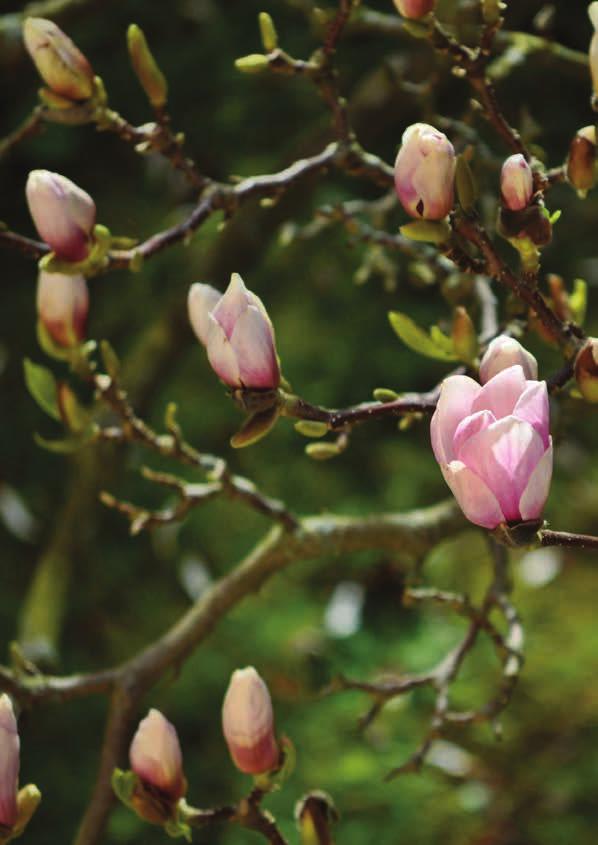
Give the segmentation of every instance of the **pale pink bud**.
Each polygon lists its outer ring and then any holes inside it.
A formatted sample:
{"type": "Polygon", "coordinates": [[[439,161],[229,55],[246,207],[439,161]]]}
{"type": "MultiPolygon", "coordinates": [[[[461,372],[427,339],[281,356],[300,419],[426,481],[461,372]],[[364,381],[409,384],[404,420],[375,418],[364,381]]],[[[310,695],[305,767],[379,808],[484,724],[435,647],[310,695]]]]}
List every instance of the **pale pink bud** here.
{"type": "Polygon", "coordinates": [[[506,207],[512,211],[520,211],[528,206],[533,196],[533,177],[531,169],[523,155],[515,154],[506,159],[502,167],[500,184],[502,198],[506,207]]]}
{"type": "Polygon", "coordinates": [[[588,7],[588,11],[594,30],[589,49],[589,62],[594,94],[595,97],[598,96],[598,2],[592,2],[588,7]]]}
{"type": "Polygon", "coordinates": [[[402,144],[395,161],[395,185],[398,196],[405,210],[413,217],[434,220],[442,219],[451,211],[454,202],[455,155],[453,146],[445,135],[428,124],[418,123],[406,128],[402,138],[402,144]]]}
{"type": "Polygon", "coordinates": [[[87,284],[83,275],[70,275],[40,271],[38,278],[37,295],[37,309],[38,315],[46,330],[57,345],[64,347],[69,347],[79,344],[85,339],[87,318],[89,307],[89,297],[87,284]]]}
{"type": "Polygon", "coordinates": [[[10,698],[3,693],[0,697],[0,826],[10,829],[15,825],[18,815],[17,795],[18,791],[18,780],[20,760],[19,754],[20,746],[16,720],[10,698]]]}
{"type": "Polygon", "coordinates": [[[50,89],[61,96],[75,101],[89,99],[93,93],[94,72],[86,58],[67,35],[52,21],[41,18],[26,18],[23,28],[23,33],[25,45],[41,77],[50,89]]]}
{"type": "Polygon", "coordinates": [[[445,379],[431,424],[432,447],[444,477],[465,515],[471,522],[492,530],[501,523],[534,520],[540,517],[549,491],[553,464],[552,441],[549,432],[549,406],[546,382],[526,379],[523,367],[516,365],[501,370],[482,386],[467,376],[452,376],[445,379]]]}
{"type": "Polygon", "coordinates": [[[150,709],[146,718],[141,721],[131,744],[129,754],[131,768],[143,783],[158,790],[173,802],[177,801],[186,793],[186,783],[182,766],[182,752],[175,727],[156,709],[150,709]]]}
{"type": "Polygon", "coordinates": [[[480,363],[480,381],[484,384],[501,371],[518,364],[522,367],[525,378],[529,380],[535,380],[538,376],[538,365],[535,357],[516,340],[505,335],[500,335],[491,341],[480,363]]]}
{"type": "Polygon", "coordinates": [[[224,700],[222,714],[223,733],[235,766],[242,772],[250,774],[259,774],[267,772],[277,767],[279,763],[280,753],[274,733],[274,720],[271,700],[267,685],[252,666],[233,672],[224,700]]]}
{"type": "Polygon", "coordinates": [[[595,182],[595,168],[597,152],[596,147],[596,127],[590,125],[580,129],[572,139],[566,164],[566,172],[568,180],[572,186],[583,193],[591,189],[595,182]]]}
{"type": "Polygon", "coordinates": [[[240,276],[234,272],[224,296],[208,285],[194,284],[189,291],[188,302],[189,319],[198,338],[206,348],[210,364],[219,377],[230,387],[254,389],[276,389],[280,381],[280,374],[275,344],[274,330],[265,308],[259,298],[246,288],[240,276]]]}
{"type": "Polygon", "coordinates": [[[418,19],[423,17],[429,13],[435,6],[435,0],[393,0],[397,9],[404,18],[411,19],[418,19]]]}
{"type": "Polygon", "coordinates": [[[96,218],[96,209],[93,199],[83,190],[66,177],[44,170],[35,170],[30,173],[27,181],[26,190],[27,201],[31,215],[41,238],[49,245],[57,257],[69,261],[77,262],[86,258],[89,252],[92,233],[96,218]]]}

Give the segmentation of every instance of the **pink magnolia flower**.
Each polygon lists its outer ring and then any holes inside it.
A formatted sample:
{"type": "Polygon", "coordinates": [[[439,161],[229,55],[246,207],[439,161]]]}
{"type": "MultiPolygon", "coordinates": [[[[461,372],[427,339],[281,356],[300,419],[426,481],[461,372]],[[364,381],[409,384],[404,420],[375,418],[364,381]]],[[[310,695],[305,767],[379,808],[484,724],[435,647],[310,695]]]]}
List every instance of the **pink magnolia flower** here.
{"type": "Polygon", "coordinates": [[[89,307],[89,297],[86,279],[81,275],[70,275],[40,271],[38,279],[37,294],[37,310],[39,318],[50,336],[59,346],[68,347],[79,344],[85,339],[87,318],[89,307]]]}
{"type": "Polygon", "coordinates": [[[146,718],[141,721],[131,744],[129,754],[131,768],[142,782],[161,791],[173,801],[177,801],[186,793],[186,781],[183,773],[181,748],[175,727],[156,709],[150,709],[146,718]]]}
{"type": "Polygon", "coordinates": [[[241,772],[252,774],[260,774],[274,769],[279,763],[280,751],[275,738],[273,710],[269,692],[265,683],[252,666],[233,672],[224,700],[222,714],[222,723],[224,736],[234,763],[241,772]]]}
{"type": "Polygon", "coordinates": [[[26,187],[26,193],[29,210],[40,236],[51,248],[58,258],[74,262],[80,261],[86,258],[90,250],[92,232],[96,221],[96,208],[93,199],[83,190],[66,177],[44,170],[34,170],[29,175],[26,187]]]}
{"type": "Polygon", "coordinates": [[[507,158],[502,166],[500,183],[503,201],[506,207],[513,211],[520,211],[528,206],[533,196],[533,175],[530,166],[522,154],[516,154],[507,158]]]}
{"type": "MultiPolygon", "coordinates": [[[[549,406],[546,382],[527,378],[522,364],[509,365],[504,357],[507,369],[499,369],[482,386],[468,376],[451,376],[443,382],[439,400],[431,424],[432,447],[444,477],[465,515],[473,523],[491,529],[504,522],[518,522],[540,518],[549,491],[553,462],[552,439],[549,433],[549,406]]],[[[495,349],[486,353],[485,370],[491,373],[503,352],[495,349]]]]}
{"type": "Polygon", "coordinates": [[[23,27],[23,34],[25,45],[40,75],[48,87],[57,94],[70,100],[85,100],[93,95],[94,72],[86,58],[67,35],[52,21],[41,18],[30,18],[25,19],[23,27]]]}
{"type": "Polygon", "coordinates": [[[418,123],[406,128],[402,138],[402,144],[395,161],[395,185],[398,196],[405,210],[413,217],[431,220],[443,219],[452,209],[454,202],[455,155],[453,146],[445,135],[428,124],[418,123]]]}
{"type": "Polygon", "coordinates": [[[18,808],[17,801],[20,758],[20,744],[15,716],[10,698],[3,693],[0,697],[0,826],[11,829],[15,824],[18,817],[18,808]]]}
{"type": "Polygon", "coordinates": [[[231,388],[276,389],[280,382],[280,371],[276,352],[274,330],[264,305],[258,297],[246,288],[239,274],[234,273],[224,296],[207,284],[193,284],[189,292],[188,301],[188,311],[191,324],[198,338],[206,348],[209,361],[214,371],[231,388]]]}
{"type": "Polygon", "coordinates": [[[435,6],[435,0],[394,0],[394,4],[402,16],[409,19],[418,19],[423,17],[429,13],[435,6]]]}
{"type": "Polygon", "coordinates": [[[484,384],[501,371],[517,364],[521,366],[527,380],[536,380],[538,376],[538,366],[535,357],[529,352],[515,339],[505,335],[500,335],[491,341],[480,363],[480,381],[484,384]]]}

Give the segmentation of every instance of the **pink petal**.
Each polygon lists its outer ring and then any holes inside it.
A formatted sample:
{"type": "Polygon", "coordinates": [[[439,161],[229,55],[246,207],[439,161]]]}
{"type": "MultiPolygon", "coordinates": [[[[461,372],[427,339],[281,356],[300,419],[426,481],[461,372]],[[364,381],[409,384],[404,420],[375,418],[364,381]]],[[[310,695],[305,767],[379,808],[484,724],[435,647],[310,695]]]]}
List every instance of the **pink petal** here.
{"type": "Polygon", "coordinates": [[[549,444],[549,405],[546,381],[536,382],[528,381],[526,389],[517,402],[513,411],[513,416],[530,423],[542,438],[545,449],[549,444]]]}
{"type": "Polygon", "coordinates": [[[511,414],[516,404],[526,387],[526,382],[521,365],[516,365],[501,371],[483,386],[472,404],[471,413],[483,410],[490,410],[498,420],[511,414]]]}
{"type": "Polygon", "coordinates": [[[220,324],[215,319],[211,313],[209,317],[210,327],[207,338],[206,349],[209,362],[216,374],[230,387],[242,387],[236,355],[220,324]]]}
{"type": "Polygon", "coordinates": [[[188,314],[191,325],[197,337],[204,346],[206,345],[210,325],[209,318],[209,313],[212,312],[220,300],[222,295],[218,290],[207,284],[194,283],[191,287],[189,291],[187,303],[188,307],[188,314]]]}
{"type": "Polygon", "coordinates": [[[466,517],[473,523],[488,529],[492,529],[506,520],[495,496],[481,479],[460,461],[452,461],[445,468],[443,473],[447,482],[466,517]]]}
{"type": "Polygon", "coordinates": [[[458,425],[463,419],[471,414],[472,403],[481,390],[480,385],[472,379],[466,376],[450,376],[443,381],[436,409],[431,421],[431,433],[432,447],[437,461],[441,464],[448,464],[455,456],[453,445],[453,438],[458,425]]]}
{"type": "Polygon", "coordinates": [[[240,378],[244,386],[250,388],[278,388],[280,377],[274,342],[273,331],[269,320],[265,318],[257,307],[250,305],[237,321],[230,342],[235,354],[239,369],[240,378]]]}
{"type": "Polygon", "coordinates": [[[465,442],[457,457],[482,479],[495,495],[507,520],[520,520],[519,501],[533,472],[545,451],[541,437],[529,423],[512,417],[506,417],[498,421],[465,442]]]}
{"type": "Polygon", "coordinates": [[[233,273],[228,287],[221,299],[212,312],[214,317],[224,330],[226,337],[230,340],[237,321],[247,308],[249,303],[248,291],[241,277],[238,273],[233,273]]]}
{"type": "Polygon", "coordinates": [[[552,438],[549,438],[549,446],[537,465],[531,476],[520,500],[519,507],[522,520],[535,519],[541,516],[549,492],[553,466],[553,449],[552,438]]]}
{"type": "Polygon", "coordinates": [[[456,430],[453,440],[453,453],[458,455],[462,446],[470,437],[486,429],[486,428],[497,420],[490,411],[481,411],[467,417],[461,421],[456,430]]]}
{"type": "Polygon", "coordinates": [[[523,368],[526,379],[535,380],[538,375],[538,366],[535,357],[530,353],[516,340],[505,335],[500,335],[491,341],[480,363],[480,381],[484,384],[501,371],[519,363],[523,368]]]}

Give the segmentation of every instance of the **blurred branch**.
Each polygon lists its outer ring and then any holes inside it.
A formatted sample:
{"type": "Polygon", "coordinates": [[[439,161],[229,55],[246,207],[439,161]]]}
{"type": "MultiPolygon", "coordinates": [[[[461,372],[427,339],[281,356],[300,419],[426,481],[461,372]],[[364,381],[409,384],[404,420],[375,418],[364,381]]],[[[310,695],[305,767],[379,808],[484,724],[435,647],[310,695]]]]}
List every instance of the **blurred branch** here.
{"type": "Polygon", "coordinates": [[[598,537],[596,536],[549,530],[542,530],[539,532],[540,546],[562,546],[572,548],[576,548],[598,550],[598,537]]]}
{"type": "Polygon", "coordinates": [[[12,148],[26,139],[35,135],[41,131],[43,124],[43,109],[40,107],[36,107],[32,111],[16,130],[15,130],[7,136],[0,140],[0,158],[4,157],[12,148]]]}

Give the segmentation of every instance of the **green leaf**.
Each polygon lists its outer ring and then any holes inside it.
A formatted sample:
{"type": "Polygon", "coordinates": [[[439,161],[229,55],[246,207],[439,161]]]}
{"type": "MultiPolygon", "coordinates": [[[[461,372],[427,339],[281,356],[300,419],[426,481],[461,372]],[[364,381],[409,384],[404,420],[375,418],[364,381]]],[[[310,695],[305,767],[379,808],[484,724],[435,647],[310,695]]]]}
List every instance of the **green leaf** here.
{"type": "Polygon", "coordinates": [[[314,443],[308,444],[305,448],[305,453],[311,458],[315,460],[328,460],[338,456],[342,451],[336,443],[330,442],[326,442],[322,443],[314,443]]]}
{"type": "Polygon", "coordinates": [[[34,433],[34,440],[37,445],[46,450],[58,454],[71,454],[79,450],[88,440],[79,436],[73,436],[58,440],[48,440],[37,433],[34,433]]]}
{"type": "Polygon", "coordinates": [[[422,219],[405,224],[399,228],[402,235],[412,240],[424,242],[429,242],[437,244],[444,244],[449,242],[452,236],[452,231],[450,226],[445,220],[439,221],[431,221],[422,219]]]}
{"type": "Polygon", "coordinates": [[[587,283],[582,279],[576,278],[573,284],[573,291],[569,297],[569,304],[573,318],[578,325],[583,325],[586,316],[587,304],[587,283]]]}
{"type": "Polygon", "coordinates": [[[279,415],[279,407],[275,405],[265,410],[256,412],[247,418],[239,431],[231,438],[230,443],[233,448],[242,448],[254,444],[268,434],[275,424],[279,415]]]}
{"type": "Polygon", "coordinates": [[[55,379],[51,371],[40,365],[35,364],[30,359],[24,359],[24,375],[27,388],[32,396],[38,404],[49,416],[58,421],[61,419],[57,399],[57,389],[55,379]]]}
{"type": "Polygon", "coordinates": [[[411,318],[400,312],[389,312],[389,319],[392,327],[401,340],[411,349],[426,357],[447,361],[454,361],[458,358],[453,351],[452,341],[440,332],[438,328],[434,326],[430,334],[421,329],[411,318]]]}
{"type": "Polygon", "coordinates": [[[324,436],[328,431],[328,427],[326,423],[322,422],[307,420],[300,420],[295,423],[294,427],[296,431],[304,436],[318,438],[324,436]]]}

